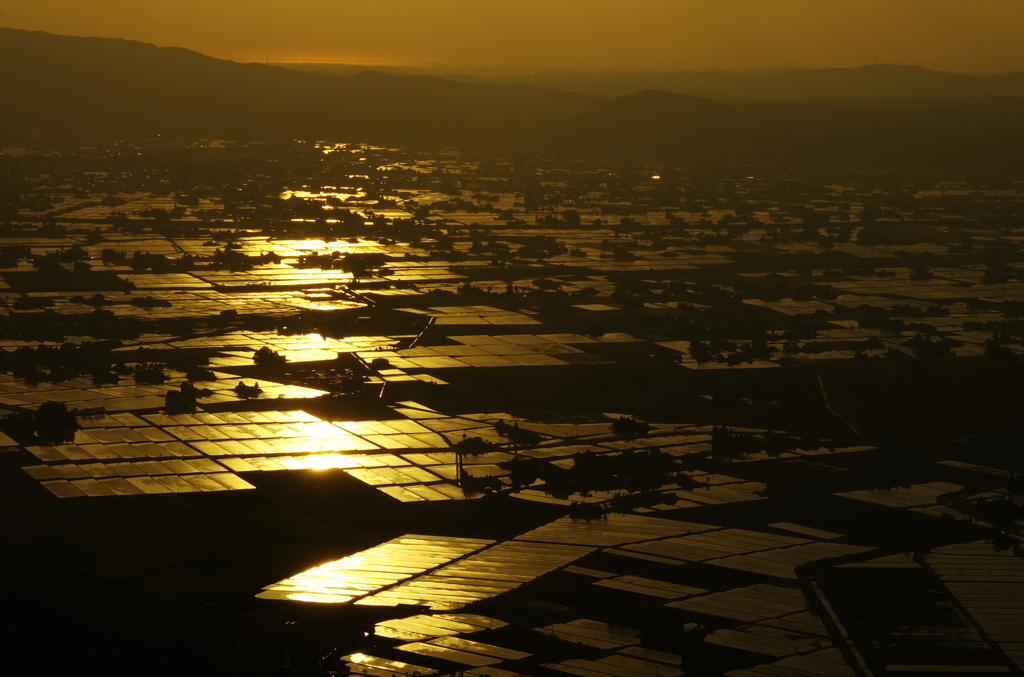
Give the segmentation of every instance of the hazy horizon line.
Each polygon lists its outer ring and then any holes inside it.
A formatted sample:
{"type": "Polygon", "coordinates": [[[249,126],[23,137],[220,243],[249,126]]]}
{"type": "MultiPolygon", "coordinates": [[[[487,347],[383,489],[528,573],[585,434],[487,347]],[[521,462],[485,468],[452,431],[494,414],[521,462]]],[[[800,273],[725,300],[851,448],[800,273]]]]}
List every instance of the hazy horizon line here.
{"type": "Polygon", "coordinates": [[[873,67],[893,67],[920,68],[931,72],[975,76],[998,76],[1024,73],[1024,64],[1019,64],[1017,70],[952,70],[927,66],[921,61],[914,63],[882,60],[856,65],[825,65],[815,66],[795,65],[755,68],[730,68],[722,67],[655,69],[607,69],[565,68],[535,65],[530,66],[507,64],[462,64],[445,62],[363,59],[328,59],[313,57],[289,58],[274,58],[270,55],[220,56],[195,47],[187,47],[177,44],[168,44],[137,38],[61,33],[45,30],[20,28],[0,24],[1,29],[42,33],[69,38],[120,40],[151,45],[161,49],[185,49],[208,57],[240,64],[258,63],[269,65],[293,66],[297,65],[403,69],[426,71],[436,74],[519,77],[544,73],[574,75],[716,73],[777,73],[795,71],[850,70],[873,67]]]}
{"type": "Polygon", "coordinates": [[[753,73],[767,74],[798,71],[845,70],[858,70],[863,68],[884,67],[915,68],[933,72],[984,77],[1002,75],[1024,74],[1024,69],[1016,70],[981,72],[971,72],[933,68],[919,64],[891,62],[867,63],[855,66],[786,66],[759,68],[735,69],[717,67],[713,68],[656,70],[652,69],[609,69],[593,70],[565,68],[529,68],[495,65],[465,65],[426,63],[386,63],[371,61],[343,60],[265,59],[223,58],[236,63],[257,63],[269,65],[347,66],[354,67],[408,69],[443,71],[454,74],[480,74],[465,72],[458,69],[473,71],[493,71],[494,76],[516,77],[526,75],[537,75],[542,73],[576,75],[715,73],[734,73],[738,74],[753,73]],[[503,74],[496,71],[509,71],[503,74]]]}

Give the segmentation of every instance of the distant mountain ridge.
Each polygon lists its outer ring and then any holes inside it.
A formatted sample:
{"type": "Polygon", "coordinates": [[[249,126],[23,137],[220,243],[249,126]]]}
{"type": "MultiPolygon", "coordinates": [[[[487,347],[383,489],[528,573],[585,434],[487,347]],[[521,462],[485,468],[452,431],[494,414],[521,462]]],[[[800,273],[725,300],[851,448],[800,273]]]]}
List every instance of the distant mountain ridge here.
{"type": "Polygon", "coordinates": [[[593,106],[593,98],[517,85],[498,86],[460,82],[425,76],[401,77],[369,72],[343,78],[295,71],[272,65],[234,63],[178,48],[158,48],[150,44],[124,40],[64,36],[0,28],[0,124],[18,117],[26,129],[105,131],[141,129],[171,133],[231,137],[259,135],[298,136],[345,136],[351,139],[395,143],[490,143],[500,136],[512,142],[530,136],[555,119],[581,112],[593,106]]]}
{"type": "Polygon", "coordinates": [[[598,144],[603,156],[623,158],[639,157],[671,163],[684,158],[692,164],[743,164],[816,168],[847,167],[882,169],[902,168],[986,171],[998,169],[1024,171],[1024,98],[984,98],[979,100],[917,101],[907,106],[838,105],[779,102],[725,103],[657,90],[650,90],[611,100],[577,117],[552,125],[544,141],[544,147],[571,155],[593,155],[598,144]]]}
{"type": "Polygon", "coordinates": [[[881,64],[851,68],[785,69],[766,71],[730,71],[583,73],[542,72],[529,75],[505,77],[446,76],[458,80],[496,84],[523,84],[602,97],[624,96],[650,89],[689,94],[725,102],[774,101],[810,102],[934,100],[993,96],[1000,97],[1024,97],[1024,72],[989,75],[972,75],[931,70],[917,66],[881,64]]]}
{"type": "Polygon", "coordinates": [[[134,41],[62,36],[0,28],[0,140],[26,133],[152,133],[205,138],[298,138],[426,146],[456,146],[672,162],[682,164],[761,164],[871,169],[918,168],[1020,169],[1024,163],[1024,97],[990,96],[850,102],[723,101],[653,88],[614,98],[545,89],[521,83],[486,84],[433,77],[364,72],[343,77],[264,64],[240,64],[177,48],[161,48],[134,41]]]}

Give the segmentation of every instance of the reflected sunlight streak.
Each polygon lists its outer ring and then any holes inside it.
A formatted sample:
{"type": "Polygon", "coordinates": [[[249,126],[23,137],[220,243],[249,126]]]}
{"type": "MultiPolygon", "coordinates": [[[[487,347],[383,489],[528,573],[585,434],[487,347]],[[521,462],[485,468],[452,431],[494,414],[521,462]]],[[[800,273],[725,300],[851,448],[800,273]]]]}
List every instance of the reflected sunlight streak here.
{"type": "Polygon", "coordinates": [[[314,470],[343,469],[363,467],[351,458],[338,454],[327,454],[325,455],[312,455],[300,458],[301,461],[314,470]]]}
{"type": "Polygon", "coordinates": [[[350,596],[336,595],[325,593],[295,593],[287,596],[289,600],[318,603],[343,603],[354,599],[350,596]]]}
{"type": "Polygon", "coordinates": [[[448,538],[418,535],[407,535],[355,554],[311,569],[266,587],[257,598],[340,604],[372,594],[415,576],[444,565],[484,548],[493,542],[476,539],[448,538]]]}

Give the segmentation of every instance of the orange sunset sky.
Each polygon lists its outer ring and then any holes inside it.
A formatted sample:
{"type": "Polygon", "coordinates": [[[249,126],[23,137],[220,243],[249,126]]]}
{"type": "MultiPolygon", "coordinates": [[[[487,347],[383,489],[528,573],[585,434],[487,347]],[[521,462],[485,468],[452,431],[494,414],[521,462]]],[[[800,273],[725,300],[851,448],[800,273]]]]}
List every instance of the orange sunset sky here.
{"type": "Polygon", "coordinates": [[[920,64],[933,69],[986,73],[1022,70],[1024,59],[1024,0],[419,0],[191,0],[0,0],[0,26],[65,34],[124,38],[193,49],[216,57],[248,61],[312,61],[459,68],[492,67],[516,72],[535,69],[604,71],[851,67],[874,63],[920,64]]]}

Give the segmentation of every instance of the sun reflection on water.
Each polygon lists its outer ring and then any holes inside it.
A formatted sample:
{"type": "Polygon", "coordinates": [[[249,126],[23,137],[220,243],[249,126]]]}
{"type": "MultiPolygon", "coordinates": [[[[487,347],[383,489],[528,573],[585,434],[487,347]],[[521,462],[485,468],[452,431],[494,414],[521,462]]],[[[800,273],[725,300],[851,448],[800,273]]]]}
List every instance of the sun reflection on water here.
{"type": "Polygon", "coordinates": [[[364,597],[479,550],[493,542],[484,540],[457,538],[446,538],[422,535],[407,535],[338,560],[321,565],[264,588],[258,597],[265,599],[272,599],[337,604],[364,597]]]}
{"type": "Polygon", "coordinates": [[[294,601],[298,601],[318,603],[330,603],[334,604],[347,602],[354,598],[350,596],[338,595],[334,595],[327,593],[296,593],[287,595],[287,598],[294,601]]]}
{"type": "Polygon", "coordinates": [[[366,192],[360,191],[355,193],[337,192],[316,192],[300,190],[291,190],[282,192],[279,196],[280,199],[287,200],[293,197],[301,199],[305,199],[324,200],[328,198],[335,198],[344,201],[350,198],[361,198],[366,196],[366,192]]]}
{"type": "Polygon", "coordinates": [[[299,459],[311,468],[316,470],[339,469],[344,469],[362,467],[359,463],[348,457],[338,454],[328,454],[324,455],[311,455],[299,459]]]}

